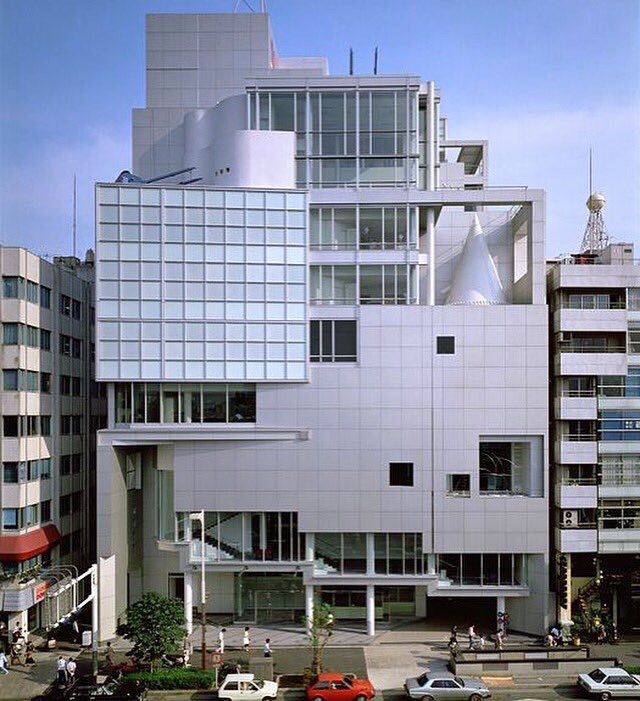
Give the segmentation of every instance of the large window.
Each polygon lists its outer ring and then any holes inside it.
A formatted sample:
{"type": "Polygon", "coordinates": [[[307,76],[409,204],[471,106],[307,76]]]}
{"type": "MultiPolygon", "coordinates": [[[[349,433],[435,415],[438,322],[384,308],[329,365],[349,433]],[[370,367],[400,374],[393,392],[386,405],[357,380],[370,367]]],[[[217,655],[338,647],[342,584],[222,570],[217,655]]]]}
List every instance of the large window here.
{"type": "Polygon", "coordinates": [[[598,510],[599,528],[604,529],[631,529],[640,530],[640,499],[601,499],[598,510]]]}
{"type": "Polygon", "coordinates": [[[608,397],[640,397],[640,367],[628,367],[628,375],[614,376],[602,376],[598,378],[598,395],[608,397]]]}
{"type": "Polygon", "coordinates": [[[299,186],[327,187],[345,185],[356,185],[359,181],[371,185],[408,186],[415,185],[417,158],[416,127],[417,88],[408,89],[369,90],[365,89],[335,90],[316,90],[293,92],[249,92],[249,124],[251,129],[296,131],[297,178],[299,186]]]}
{"type": "Polygon", "coordinates": [[[184,383],[117,383],[116,389],[115,423],[256,423],[256,398],[255,385],[243,383],[234,384],[184,383]]]}
{"type": "MultiPolygon", "coordinates": [[[[208,561],[220,562],[227,561],[299,561],[305,559],[305,550],[304,535],[299,533],[297,516],[296,512],[205,512],[205,555],[208,561]]],[[[177,513],[176,532],[178,540],[188,540],[191,527],[192,557],[197,560],[201,554],[202,532],[201,524],[195,520],[189,525],[188,514],[177,513]]]]}
{"type": "Polygon", "coordinates": [[[360,270],[360,290],[359,299],[361,304],[406,304],[415,303],[415,298],[410,292],[409,267],[405,265],[361,265],[360,270]]]}
{"type": "Polygon", "coordinates": [[[451,585],[460,586],[521,586],[527,584],[526,571],[526,556],[521,554],[491,554],[453,553],[453,554],[438,554],[438,572],[441,580],[449,580],[451,585]]]}
{"type": "Polygon", "coordinates": [[[511,493],[514,462],[512,458],[512,444],[507,442],[480,442],[480,492],[497,493],[511,493]]]}
{"type": "Polygon", "coordinates": [[[375,557],[374,566],[376,574],[400,575],[405,574],[423,574],[422,534],[418,533],[374,533],[374,547],[375,557]]]}
{"type": "Polygon", "coordinates": [[[312,303],[321,304],[354,305],[357,301],[357,279],[356,266],[348,265],[324,265],[310,267],[310,295],[312,303]]]}
{"type": "Polygon", "coordinates": [[[355,362],[357,358],[357,320],[311,320],[310,325],[310,362],[334,363],[339,362],[355,362]]]}
{"type": "Polygon", "coordinates": [[[325,570],[327,574],[333,573],[346,574],[365,574],[367,570],[366,564],[366,535],[362,533],[315,533],[315,549],[316,569],[325,570]]]}
{"type": "Polygon", "coordinates": [[[600,412],[599,431],[599,440],[604,441],[640,441],[640,410],[629,409],[627,410],[604,410],[600,412]]]}

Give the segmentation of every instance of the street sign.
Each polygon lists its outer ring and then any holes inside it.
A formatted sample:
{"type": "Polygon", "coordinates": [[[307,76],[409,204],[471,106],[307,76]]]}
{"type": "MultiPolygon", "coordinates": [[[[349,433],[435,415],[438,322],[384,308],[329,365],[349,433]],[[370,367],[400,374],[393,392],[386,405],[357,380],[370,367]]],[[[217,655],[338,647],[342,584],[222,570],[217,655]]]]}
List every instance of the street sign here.
{"type": "Polygon", "coordinates": [[[216,667],[218,667],[222,666],[223,662],[223,654],[215,651],[211,653],[211,664],[216,667]]]}

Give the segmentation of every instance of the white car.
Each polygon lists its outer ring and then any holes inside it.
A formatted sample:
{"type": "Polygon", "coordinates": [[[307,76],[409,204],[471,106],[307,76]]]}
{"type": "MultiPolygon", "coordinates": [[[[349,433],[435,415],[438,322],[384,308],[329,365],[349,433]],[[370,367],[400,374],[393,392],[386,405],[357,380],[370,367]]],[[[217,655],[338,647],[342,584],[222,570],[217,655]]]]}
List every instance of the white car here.
{"type": "Polygon", "coordinates": [[[246,674],[228,674],[224,680],[218,691],[218,695],[219,701],[275,701],[278,691],[278,683],[271,681],[256,680],[253,674],[245,673],[246,674]]]}
{"type": "Polygon", "coordinates": [[[629,674],[623,668],[598,668],[587,674],[580,674],[576,682],[588,695],[597,697],[604,701],[614,698],[640,698],[640,676],[629,674]]]}

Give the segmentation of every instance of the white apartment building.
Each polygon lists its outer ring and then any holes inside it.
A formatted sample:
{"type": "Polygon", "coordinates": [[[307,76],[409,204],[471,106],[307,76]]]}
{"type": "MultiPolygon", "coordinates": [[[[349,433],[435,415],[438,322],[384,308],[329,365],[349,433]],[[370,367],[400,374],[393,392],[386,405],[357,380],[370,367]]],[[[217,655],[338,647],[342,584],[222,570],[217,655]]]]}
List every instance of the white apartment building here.
{"type": "Polygon", "coordinates": [[[405,615],[494,627],[497,611],[509,610],[512,628],[540,633],[554,614],[549,592],[548,455],[548,318],[545,282],[545,195],[540,189],[488,186],[487,142],[450,139],[436,86],[413,75],[329,75],[326,59],[279,57],[266,14],[149,15],[147,23],[147,107],[133,111],[133,172],[96,186],[97,380],[108,385],[108,427],[98,433],[98,538],[101,638],[110,638],[127,606],[149,589],[182,597],[189,628],[200,595],[198,569],[204,555],[208,612],[232,615],[235,621],[301,619],[320,601],[331,603],[337,620],[361,619],[372,636],[378,620],[405,615]],[[204,511],[204,527],[192,515],[204,511]]]}
{"type": "Polygon", "coordinates": [[[45,600],[50,585],[95,561],[95,510],[90,495],[95,493],[95,436],[100,408],[93,379],[93,260],[82,263],[74,257],[55,258],[52,264],[23,248],[0,246],[0,272],[3,278],[0,299],[2,385],[0,391],[2,481],[0,491],[1,522],[0,529],[0,615],[11,631],[18,620],[26,631],[56,622],[45,600]]]}
{"type": "Polygon", "coordinates": [[[600,619],[626,633],[640,630],[640,268],[631,243],[612,243],[600,251],[577,254],[549,264],[548,283],[553,345],[554,375],[552,386],[554,414],[553,456],[555,493],[553,514],[559,620],[600,619]]]}

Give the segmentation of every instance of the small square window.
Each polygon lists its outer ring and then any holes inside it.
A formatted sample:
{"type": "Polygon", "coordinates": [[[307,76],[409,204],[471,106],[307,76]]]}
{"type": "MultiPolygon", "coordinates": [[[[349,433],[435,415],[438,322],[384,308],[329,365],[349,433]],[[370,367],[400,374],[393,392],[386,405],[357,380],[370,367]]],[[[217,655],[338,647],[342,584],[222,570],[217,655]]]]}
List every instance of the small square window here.
{"type": "Polygon", "coordinates": [[[470,496],[470,474],[447,474],[447,494],[450,496],[470,496]]]}
{"type": "Polygon", "coordinates": [[[436,350],[437,354],[455,354],[455,336],[437,336],[437,346],[436,350]]]}
{"type": "Polygon", "coordinates": [[[407,462],[395,462],[389,464],[389,482],[390,486],[406,486],[413,487],[413,463],[407,462]]]}

